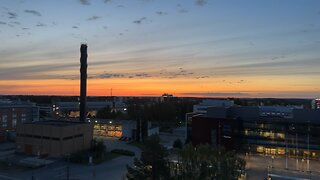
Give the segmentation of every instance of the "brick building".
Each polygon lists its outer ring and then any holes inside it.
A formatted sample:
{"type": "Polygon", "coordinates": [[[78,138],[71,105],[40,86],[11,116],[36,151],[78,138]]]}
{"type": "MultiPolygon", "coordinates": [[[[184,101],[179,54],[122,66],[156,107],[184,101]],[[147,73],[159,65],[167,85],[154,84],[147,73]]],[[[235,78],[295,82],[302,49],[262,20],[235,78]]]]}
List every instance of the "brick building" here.
{"type": "Polygon", "coordinates": [[[70,154],[90,147],[90,143],[93,137],[93,125],[89,123],[70,121],[60,121],[57,120],[53,121],[40,121],[31,123],[27,123],[21,124],[17,126],[17,139],[16,137],[17,151],[22,152],[28,154],[39,155],[53,157],[58,157],[70,154]]]}
{"type": "Polygon", "coordinates": [[[26,122],[38,121],[39,119],[39,109],[34,103],[17,101],[4,100],[0,100],[0,141],[4,141],[6,139],[6,135],[8,131],[15,131],[17,125],[26,122]]]}

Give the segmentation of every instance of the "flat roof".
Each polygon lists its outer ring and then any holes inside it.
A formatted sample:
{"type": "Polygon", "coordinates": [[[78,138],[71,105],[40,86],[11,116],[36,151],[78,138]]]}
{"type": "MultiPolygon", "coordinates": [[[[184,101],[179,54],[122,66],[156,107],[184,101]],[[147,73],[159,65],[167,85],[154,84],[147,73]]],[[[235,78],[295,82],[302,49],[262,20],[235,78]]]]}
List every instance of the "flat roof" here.
{"type": "Polygon", "coordinates": [[[90,124],[90,123],[78,121],[74,121],[58,120],[49,120],[45,121],[38,121],[34,122],[26,123],[25,124],[43,125],[54,126],[68,126],[80,124],[90,124]]]}

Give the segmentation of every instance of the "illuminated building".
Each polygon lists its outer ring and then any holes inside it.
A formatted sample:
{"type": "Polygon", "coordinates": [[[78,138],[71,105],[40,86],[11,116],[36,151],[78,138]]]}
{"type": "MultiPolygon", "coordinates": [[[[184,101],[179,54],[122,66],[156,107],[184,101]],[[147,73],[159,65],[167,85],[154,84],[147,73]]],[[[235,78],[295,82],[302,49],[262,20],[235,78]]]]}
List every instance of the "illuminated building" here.
{"type": "Polygon", "coordinates": [[[196,116],[192,118],[192,129],[191,134],[193,143],[207,143],[219,145],[228,144],[230,150],[230,144],[233,146],[233,149],[237,149],[237,145],[240,145],[240,151],[253,152],[272,155],[278,155],[300,157],[307,159],[312,158],[316,159],[320,157],[320,110],[303,109],[299,107],[291,107],[271,106],[267,107],[249,106],[234,106],[229,108],[219,107],[209,107],[206,114],[196,116]],[[230,141],[230,138],[224,139],[225,132],[231,132],[232,143],[227,143],[222,141],[230,141]],[[201,121],[207,119],[205,123],[201,126],[201,121]],[[194,129],[194,123],[197,127],[200,122],[200,127],[194,129]],[[218,140],[213,140],[213,137],[217,137],[218,140]],[[224,124],[227,124],[226,128],[224,128],[224,124]],[[200,134],[204,135],[202,138],[200,134]]]}
{"type": "Polygon", "coordinates": [[[312,103],[311,106],[312,104],[312,109],[320,109],[320,99],[314,99],[313,101],[312,99],[312,103]]]}

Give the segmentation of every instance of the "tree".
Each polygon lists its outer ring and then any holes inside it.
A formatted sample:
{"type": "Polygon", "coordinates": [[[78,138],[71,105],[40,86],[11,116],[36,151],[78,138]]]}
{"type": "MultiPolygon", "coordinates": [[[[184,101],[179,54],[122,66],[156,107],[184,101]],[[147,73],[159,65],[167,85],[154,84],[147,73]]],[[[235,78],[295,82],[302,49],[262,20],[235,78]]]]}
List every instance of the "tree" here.
{"type": "Polygon", "coordinates": [[[113,118],[113,113],[111,112],[111,108],[108,106],[102,109],[98,110],[96,117],[98,118],[105,119],[109,119],[113,118]]]}
{"type": "Polygon", "coordinates": [[[184,179],[188,180],[195,179],[206,179],[227,180],[231,180],[238,179],[245,167],[245,161],[242,159],[236,156],[234,152],[230,151],[226,151],[222,148],[220,149],[214,148],[209,145],[200,145],[195,147],[191,144],[187,144],[179,153],[179,159],[181,159],[179,165],[180,169],[180,173],[176,177],[176,179],[184,179]]]}
{"type": "Polygon", "coordinates": [[[151,136],[145,140],[143,152],[142,152],[140,160],[136,159],[134,163],[135,167],[127,167],[129,175],[128,178],[131,179],[150,179],[154,180],[165,179],[169,179],[170,175],[169,167],[166,158],[168,155],[167,150],[160,144],[160,140],[158,136],[157,135],[153,135],[151,136]]]}
{"type": "Polygon", "coordinates": [[[181,149],[183,144],[182,145],[182,141],[180,139],[176,139],[173,144],[173,147],[176,148],[181,149]]]}

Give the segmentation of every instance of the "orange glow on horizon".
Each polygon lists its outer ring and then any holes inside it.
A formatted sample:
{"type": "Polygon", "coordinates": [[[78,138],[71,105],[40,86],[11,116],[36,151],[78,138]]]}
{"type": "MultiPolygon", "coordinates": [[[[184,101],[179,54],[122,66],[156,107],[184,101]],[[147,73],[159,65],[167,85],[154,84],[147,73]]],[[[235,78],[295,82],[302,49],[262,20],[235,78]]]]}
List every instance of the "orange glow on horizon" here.
{"type": "MultiPolygon", "coordinates": [[[[160,96],[164,93],[169,93],[175,96],[192,97],[204,97],[208,96],[227,97],[254,97],[265,96],[262,94],[267,94],[272,97],[277,97],[279,93],[286,92],[293,93],[301,93],[305,92],[310,93],[318,93],[305,87],[297,87],[293,90],[287,91],[287,84],[284,84],[282,79],[274,80],[271,84],[268,80],[251,78],[244,82],[238,80],[222,78],[207,78],[199,79],[191,78],[187,79],[179,78],[168,79],[160,78],[143,78],[139,79],[121,78],[114,78],[110,79],[88,79],[88,96],[109,96],[111,87],[113,90],[113,96],[160,96]],[[210,95],[211,92],[214,95],[210,95]]],[[[79,80],[62,80],[57,79],[53,80],[12,80],[0,81],[0,94],[16,94],[39,95],[64,95],[79,96],[79,80]]],[[[290,84],[294,79],[285,81],[290,84]]]]}

